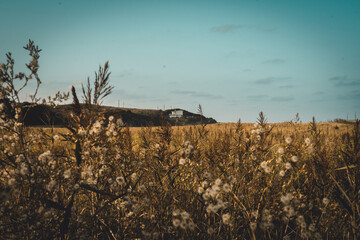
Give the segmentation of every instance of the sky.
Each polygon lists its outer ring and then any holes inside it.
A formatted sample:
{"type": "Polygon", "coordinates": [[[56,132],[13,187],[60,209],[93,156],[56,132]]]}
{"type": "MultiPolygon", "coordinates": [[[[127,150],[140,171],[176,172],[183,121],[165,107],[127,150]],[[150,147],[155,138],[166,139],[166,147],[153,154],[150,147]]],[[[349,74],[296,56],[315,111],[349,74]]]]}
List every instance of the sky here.
{"type": "MultiPolygon", "coordinates": [[[[55,95],[57,91],[69,91],[73,84],[79,91],[88,78],[94,80],[94,72],[108,60],[111,73],[110,84],[114,86],[113,93],[104,100],[103,105],[158,109],[181,108],[195,113],[200,103],[205,115],[221,122],[236,122],[239,118],[244,122],[255,122],[259,112],[263,110],[269,122],[279,122],[293,120],[297,112],[303,122],[310,121],[313,116],[320,122],[339,118],[354,118],[355,113],[360,114],[360,1],[356,0],[243,0],[231,1],[193,0],[189,1],[133,0],[76,1],[72,0],[0,0],[0,62],[6,62],[5,53],[12,52],[15,62],[15,70],[22,71],[29,57],[23,48],[31,38],[42,50],[39,61],[40,66],[39,75],[43,83],[40,87],[39,96],[55,95]]],[[[27,101],[34,88],[35,82],[22,92],[23,99],[27,101]]]]}

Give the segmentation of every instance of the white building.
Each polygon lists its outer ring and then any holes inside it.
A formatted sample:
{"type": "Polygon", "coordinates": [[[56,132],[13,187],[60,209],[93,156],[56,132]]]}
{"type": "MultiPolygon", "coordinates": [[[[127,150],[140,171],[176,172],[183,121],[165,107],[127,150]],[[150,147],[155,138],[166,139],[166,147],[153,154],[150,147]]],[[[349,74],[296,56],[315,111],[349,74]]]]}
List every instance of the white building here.
{"type": "Polygon", "coordinates": [[[183,116],[183,110],[175,110],[173,111],[169,114],[170,119],[171,118],[179,118],[183,116]]]}

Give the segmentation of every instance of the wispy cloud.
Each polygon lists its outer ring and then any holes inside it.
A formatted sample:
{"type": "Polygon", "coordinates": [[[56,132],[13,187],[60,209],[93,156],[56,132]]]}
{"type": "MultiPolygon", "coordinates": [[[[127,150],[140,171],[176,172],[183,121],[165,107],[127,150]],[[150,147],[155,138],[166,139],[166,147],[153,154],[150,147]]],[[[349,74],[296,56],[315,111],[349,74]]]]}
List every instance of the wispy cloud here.
{"type": "Polygon", "coordinates": [[[226,101],[226,105],[229,106],[237,106],[241,104],[242,102],[241,100],[237,99],[229,99],[227,100],[226,101]]]}
{"type": "Polygon", "coordinates": [[[293,101],[294,99],[294,97],[292,96],[284,96],[282,97],[275,97],[271,98],[271,101],[282,102],[293,101]]]}
{"type": "Polygon", "coordinates": [[[254,81],[255,84],[266,85],[270,84],[277,81],[281,81],[290,80],[290,78],[286,77],[268,77],[266,78],[258,79],[254,81]]]}
{"type": "Polygon", "coordinates": [[[255,81],[256,84],[265,85],[266,85],[270,84],[274,82],[274,79],[270,78],[266,78],[262,79],[259,79],[255,81]]]}
{"type": "Polygon", "coordinates": [[[232,24],[223,24],[225,25],[220,25],[212,27],[211,30],[212,32],[221,33],[227,33],[232,32],[241,28],[241,29],[254,30],[264,32],[272,32],[276,31],[276,28],[271,27],[257,26],[248,25],[232,24]]]}
{"type": "Polygon", "coordinates": [[[234,51],[234,50],[229,52],[224,56],[227,58],[231,58],[238,57],[240,55],[238,51],[234,51]]]}
{"type": "Polygon", "coordinates": [[[196,94],[196,93],[195,91],[181,90],[174,90],[170,92],[173,94],[189,95],[196,94]]]}
{"type": "Polygon", "coordinates": [[[179,83],[175,81],[172,81],[167,83],[170,85],[177,85],[179,83]]]}
{"type": "Polygon", "coordinates": [[[360,100],[360,91],[358,90],[355,90],[351,91],[346,94],[342,94],[337,96],[337,99],[342,100],[360,100]]]}
{"type": "Polygon", "coordinates": [[[286,63],[286,60],[277,58],[273,59],[271,59],[263,61],[262,63],[265,64],[282,64],[286,63]]]}
{"type": "Polygon", "coordinates": [[[248,27],[259,31],[266,32],[272,32],[276,31],[276,28],[272,27],[255,26],[252,27],[250,26],[248,27]]]}
{"type": "Polygon", "coordinates": [[[112,95],[115,96],[119,96],[119,98],[124,99],[130,100],[128,99],[135,100],[147,100],[151,98],[148,94],[140,94],[137,92],[131,92],[120,89],[116,90],[114,90],[112,95]]]}
{"type": "Polygon", "coordinates": [[[348,78],[345,74],[345,76],[335,76],[329,79],[330,81],[334,83],[334,86],[340,87],[351,86],[355,86],[360,85],[360,79],[352,79],[348,78]]]}
{"type": "Polygon", "coordinates": [[[134,74],[134,69],[125,69],[127,70],[123,70],[123,71],[112,74],[111,77],[119,78],[123,78],[128,77],[134,74]]]}
{"type": "Polygon", "coordinates": [[[214,99],[219,99],[223,98],[222,96],[218,95],[211,94],[207,93],[195,93],[197,94],[193,94],[192,96],[201,98],[214,99]]]}
{"type": "Polygon", "coordinates": [[[232,32],[242,27],[240,26],[242,25],[226,24],[225,25],[221,25],[213,27],[211,29],[212,32],[223,33],[227,33],[232,32]]]}
{"type": "Polygon", "coordinates": [[[122,89],[115,89],[117,90],[113,90],[112,93],[114,95],[124,95],[128,93],[124,90],[122,89]]]}
{"type": "Polygon", "coordinates": [[[114,103],[118,103],[123,104],[125,101],[125,106],[131,102],[144,102],[142,101],[151,102],[155,102],[166,103],[167,100],[168,102],[168,98],[164,96],[158,95],[152,95],[147,92],[139,91],[127,91],[120,89],[112,91],[114,92],[110,96],[110,98],[112,98],[114,103]],[[116,102],[119,101],[121,102],[116,102]]]}
{"type": "Polygon", "coordinates": [[[312,93],[311,92],[311,97],[307,99],[308,102],[313,103],[328,102],[334,99],[332,98],[334,97],[327,95],[326,96],[324,91],[317,91],[312,93]]]}
{"type": "Polygon", "coordinates": [[[224,98],[222,96],[209,93],[200,93],[195,91],[183,90],[174,90],[170,92],[171,94],[186,95],[193,97],[199,98],[214,99],[220,99],[224,98]]]}
{"type": "Polygon", "coordinates": [[[254,101],[258,101],[267,99],[270,97],[267,95],[249,95],[247,98],[250,100],[254,101]]]}
{"type": "Polygon", "coordinates": [[[286,89],[294,88],[296,86],[292,85],[288,84],[290,85],[284,85],[279,87],[279,88],[286,89]]]}

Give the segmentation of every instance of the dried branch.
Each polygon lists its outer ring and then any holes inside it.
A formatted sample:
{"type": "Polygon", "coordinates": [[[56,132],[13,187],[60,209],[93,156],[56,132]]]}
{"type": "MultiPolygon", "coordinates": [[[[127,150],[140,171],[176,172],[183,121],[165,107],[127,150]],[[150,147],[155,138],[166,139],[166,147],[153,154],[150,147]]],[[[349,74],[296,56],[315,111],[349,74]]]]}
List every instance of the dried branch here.
{"type": "Polygon", "coordinates": [[[95,72],[94,93],[93,100],[93,104],[101,104],[101,100],[107,96],[112,92],[113,86],[109,86],[109,77],[111,73],[112,72],[108,72],[109,70],[109,65],[107,60],[103,69],[100,65],[98,73],[95,72]]]}

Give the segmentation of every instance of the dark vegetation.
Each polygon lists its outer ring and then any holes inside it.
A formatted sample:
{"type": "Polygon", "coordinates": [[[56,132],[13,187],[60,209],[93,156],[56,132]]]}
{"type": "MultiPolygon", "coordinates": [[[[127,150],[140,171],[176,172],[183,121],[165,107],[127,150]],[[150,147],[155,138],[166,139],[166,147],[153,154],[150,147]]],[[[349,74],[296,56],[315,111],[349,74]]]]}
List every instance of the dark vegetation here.
{"type": "MultiPolygon", "coordinates": [[[[97,110],[106,117],[113,116],[117,119],[122,119],[123,123],[131,127],[160,126],[162,118],[168,122],[173,126],[179,126],[201,124],[209,124],[216,123],[216,120],[211,118],[207,118],[199,114],[196,114],[183,110],[183,117],[175,118],[170,118],[169,115],[175,109],[165,110],[156,110],[134,109],[102,106],[97,110]]],[[[64,105],[59,105],[55,107],[52,107],[48,105],[40,104],[34,105],[26,102],[21,104],[24,118],[24,124],[27,126],[51,126],[64,127],[65,125],[64,120],[68,118],[72,110],[72,104],[64,105]]]]}

